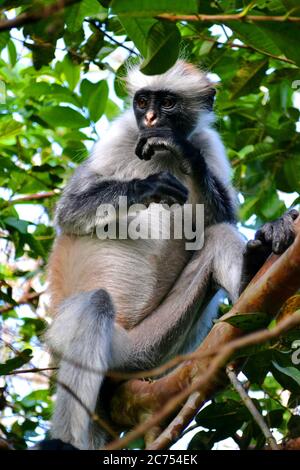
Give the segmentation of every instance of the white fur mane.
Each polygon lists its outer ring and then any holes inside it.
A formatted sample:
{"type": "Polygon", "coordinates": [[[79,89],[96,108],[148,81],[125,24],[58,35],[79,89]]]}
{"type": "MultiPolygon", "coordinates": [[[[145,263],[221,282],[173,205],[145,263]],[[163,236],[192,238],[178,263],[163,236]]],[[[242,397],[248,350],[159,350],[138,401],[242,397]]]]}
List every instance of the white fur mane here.
{"type": "Polygon", "coordinates": [[[182,60],[178,60],[173,67],[164,73],[159,75],[146,75],[139,71],[139,66],[136,66],[129,68],[127,78],[127,85],[129,93],[133,96],[140,88],[150,88],[156,90],[160,90],[167,89],[179,94],[183,94],[187,97],[191,97],[204,94],[213,88],[213,83],[208,78],[206,74],[193,65],[182,60]]]}

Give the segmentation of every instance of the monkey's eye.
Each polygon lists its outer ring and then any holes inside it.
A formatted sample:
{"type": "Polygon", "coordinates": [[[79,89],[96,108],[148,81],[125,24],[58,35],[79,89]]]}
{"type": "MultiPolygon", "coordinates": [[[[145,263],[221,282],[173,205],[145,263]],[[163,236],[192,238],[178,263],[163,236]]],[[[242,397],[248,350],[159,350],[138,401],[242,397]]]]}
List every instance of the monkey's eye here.
{"type": "Polygon", "coordinates": [[[145,109],[148,103],[148,100],[144,97],[139,97],[137,100],[137,104],[140,109],[145,109]]]}
{"type": "Polygon", "coordinates": [[[169,109],[174,107],[175,105],[175,99],[172,97],[165,97],[164,99],[163,97],[162,104],[161,102],[162,106],[162,107],[167,108],[169,109]]]}

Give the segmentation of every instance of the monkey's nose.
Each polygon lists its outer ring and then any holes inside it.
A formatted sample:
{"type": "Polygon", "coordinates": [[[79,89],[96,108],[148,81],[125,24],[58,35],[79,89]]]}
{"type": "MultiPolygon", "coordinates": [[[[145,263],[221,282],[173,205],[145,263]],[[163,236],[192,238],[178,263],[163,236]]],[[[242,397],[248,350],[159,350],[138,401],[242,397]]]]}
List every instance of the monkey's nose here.
{"type": "Polygon", "coordinates": [[[145,120],[145,125],[148,127],[154,127],[156,125],[157,121],[157,116],[155,112],[153,111],[149,111],[146,113],[145,120]]]}

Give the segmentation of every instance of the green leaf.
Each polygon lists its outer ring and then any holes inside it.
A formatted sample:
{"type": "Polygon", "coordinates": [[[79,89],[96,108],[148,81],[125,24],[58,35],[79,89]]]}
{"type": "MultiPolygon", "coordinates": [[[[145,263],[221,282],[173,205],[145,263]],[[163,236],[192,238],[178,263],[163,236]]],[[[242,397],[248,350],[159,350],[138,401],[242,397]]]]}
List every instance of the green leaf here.
{"type": "Polygon", "coordinates": [[[264,312],[256,312],[252,313],[237,314],[225,320],[218,320],[220,321],[224,321],[244,331],[249,332],[253,331],[267,327],[270,322],[270,315],[264,312]]]}
{"type": "Polygon", "coordinates": [[[24,89],[24,94],[29,97],[40,98],[45,95],[49,94],[51,91],[51,84],[47,82],[43,81],[39,81],[39,82],[32,83],[24,89]]]}
{"type": "Polygon", "coordinates": [[[271,362],[272,358],[272,350],[266,350],[266,351],[255,354],[249,357],[246,361],[242,369],[243,372],[247,377],[252,384],[262,384],[264,381],[268,372],[270,371],[271,362]]]}
{"type": "Polygon", "coordinates": [[[119,115],[121,111],[117,104],[113,101],[109,99],[108,98],[105,110],[105,114],[108,119],[111,120],[115,118],[119,115]]]}
{"type": "Polygon", "coordinates": [[[142,450],[140,449],[145,449],[145,443],[143,437],[140,437],[131,442],[130,443],[127,448],[130,449],[134,450],[137,449],[142,450]]]}
{"type": "Polygon", "coordinates": [[[255,197],[249,197],[241,207],[240,206],[239,214],[242,221],[247,221],[250,216],[254,213],[255,213],[256,207],[258,204],[260,200],[261,199],[257,196],[253,196],[255,197]]]}
{"type": "Polygon", "coordinates": [[[287,12],[291,12],[293,16],[300,16],[300,8],[299,1],[297,0],[281,0],[281,2],[285,7],[287,12]]]}
{"type": "Polygon", "coordinates": [[[230,88],[231,94],[230,99],[232,100],[237,98],[248,94],[252,92],[257,92],[262,79],[264,76],[268,66],[268,60],[261,60],[257,61],[250,61],[246,63],[237,71],[236,75],[233,80],[230,88]]]}
{"type": "Polygon", "coordinates": [[[3,221],[5,224],[16,229],[21,233],[23,234],[27,234],[27,230],[28,226],[31,223],[24,220],[18,219],[14,217],[8,217],[3,220],[3,221]]]}
{"type": "Polygon", "coordinates": [[[284,173],[289,184],[290,190],[300,192],[300,154],[298,153],[290,157],[285,160],[283,168],[284,168],[284,173]]]}
{"type": "Polygon", "coordinates": [[[151,28],[148,35],[147,54],[145,59],[141,66],[141,70],[143,73],[151,75],[164,73],[166,71],[176,62],[179,52],[179,47],[181,36],[179,31],[175,24],[164,22],[156,22],[151,28]]]}
{"type": "Polygon", "coordinates": [[[112,0],[99,0],[101,5],[106,8],[108,8],[112,0]]]}
{"type": "Polygon", "coordinates": [[[88,102],[89,113],[92,121],[97,122],[103,114],[105,110],[107,102],[109,91],[107,81],[103,80],[97,83],[93,93],[91,95],[88,102]]]}
{"type": "Polygon", "coordinates": [[[81,84],[80,90],[83,104],[88,108],[91,120],[97,122],[103,114],[105,110],[107,103],[109,91],[107,83],[105,80],[103,80],[97,83],[93,83],[86,79],[84,79],[81,84]]]}
{"type": "Polygon", "coordinates": [[[74,64],[71,59],[69,55],[66,55],[64,58],[62,63],[63,67],[63,71],[67,81],[71,90],[74,90],[80,78],[80,66],[74,64]]]}
{"type": "Polygon", "coordinates": [[[4,49],[4,48],[8,43],[10,40],[10,36],[9,32],[5,31],[0,33],[0,50],[4,49]]]}
{"type": "Polygon", "coordinates": [[[0,142],[4,143],[7,138],[10,138],[19,134],[24,125],[20,122],[18,122],[10,118],[11,119],[7,120],[0,121],[0,142]]]}
{"type": "Polygon", "coordinates": [[[272,364],[275,368],[276,369],[284,375],[288,376],[291,379],[299,386],[300,386],[300,370],[295,367],[291,366],[288,366],[284,367],[279,365],[276,361],[272,361],[272,364]]]}
{"type": "Polygon", "coordinates": [[[230,22],[230,20],[227,24],[237,35],[246,45],[252,46],[256,49],[260,51],[268,53],[279,57],[282,53],[273,38],[268,35],[267,32],[261,29],[257,25],[253,23],[239,22],[230,22]]]}
{"type": "Polygon", "coordinates": [[[54,127],[62,127],[77,128],[81,128],[89,126],[89,121],[78,112],[71,108],[63,106],[52,106],[54,107],[42,109],[39,114],[40,117],[50,125],[54,127]]]}
{"type": "Polygon", "coordinates": [[[44,402],[48,403],[49,401],[49,394],[48,390],[44,389],[40,389],[42,390],[36,390],[23,397],[21,401],[19,402],[23,407],[28,408],[38,405],[42,402],[44,402]]]}
{"type": "Polygon", "coordinates": [[[269,192],[265,194],[265,196],[261,202],[259,209],[259,212],[266,218],[264,219],[270,220],[274,219],[278,217],[283,213],[285,209],[285,205],[284,204],[279,198],[276,190],[274,189],[275,190],[269,192]]]}
{"type": "Polygon", "coordinates": [[[216,441],[216,433],[213,431],[201,431],[194,435],[190,442],[188,446],[188,450],[211,450],[213,446],[216,441]]]}
{"type": "Polygon", "coordinates": [[[9,58],[11,66],[14,67],[17,61],[17,51],[14,42],[11,40],[9,40],[7,45],[9,58]]]}
{"type": "Polygon", "coordinates": [[[107,15],[107,10],[103,7],[100,4],[97,0],[83,0],[75,4],[68,8],[66,15],[66,24],[69,32],[74,33],[78,31],[81,27],[84,19],[88,17],[94,17],[102,14],[104,19],[107,15]]]}
{"type": "Polygon", "coordinates": [[[298,47],[295,47],[295,37],[299,37],[299,27],[297,24],[285,23],[279,23],[275,24],[271,22],[269,23],[264,23],[257,26],[266,34],[285,56],[293,61],[298,65],[300,65],[300,51],[298,47]]]}
{"type": "Polygon", "coordinates": [[[43,66],[47,65],[54,59],[55,55],[55,44],[47,43],[42,44],[38,42],[38,43],[34,44],[28,43],[27,42],[26,47],[32,51],[32,58],[33,64],[36,70],[40,70],[43,66]]]}
{"type": "Polygon", "coordinates": [[[66,147],[64,149],[64,154],[68,156],[72,161],[78,164],[79,164],[87,157],[88,153],[86,148],[84,144],[80,141],[72,140],[68,140],[66,147]]]}
{"type": "Polygon", "coordinates": [[[82,102],[85,107],[88,107],[88,105],[90,97],[94,92],[96,88],[97,84],[93,83],[87,79],[83,79],[80,85],[80,91],[82,102]]]}
{"type": "Polygon", "coordinates": [[[102,31],[96,30],[88,39],[83,48],[83,50],[86,55],[90,61],[95,59],[96,56],[100,50],[104,45],[104,35],[102,31]]]}
{"type": "Polygon", "coordinates": [[[147,39],[150,30],[155,23],[156,25],[156,20],[148,18],[134,18],[120,17],[120,21],[125,29],[127,34],[141,53],[143,57],[146,57],[148,49],[147,39]]]}
{"type": "Polygon", "coordinates": [[[272,410],[266,415],[266,419],[265,419],[267,423],[270,428],[278,428],[281,426],[283,419],[284,409],[280,408],[272,410]]]}
{"type": "Polygon", "coordinates": [[[296,415],[292,415],[288,422],[288,427],[289,433],[291,438],[299,438],[300,430],[300,416],[296,415]]]}
{"type": "Polygon", "coordinates": [[[137,17],[138,16],[150,16],[151,17],[156,15],[156,14],[169,12],[172,13],[183,13],[187,14],[192,13],[197,13],[198,9],[197,0],[185,0],[184,2],[181,0],[114,0],[111,2],[111,6],[114,13],[118,15],[131,16],[137,17]]]}
{"type": "Polygon", "coordinates": [[[17,356],[12,359],[7,360],[4,364],[0,364],[0,375],[5,375],[15,370],[20,368],[23,365],[29,362],[32,358],[32,350],[30,349],[25,349],[17,356]]]}
{"type": "Polygon", "coordinates": [[[235,432],[246,422],[250,420],[251,416],[246,407],[238,403],[234,400],[226,400],[226,401],[218,403],[213,402],[198,413],[195,420],[197,424],[211,430],[215,428],[215,437],[217,440],[221,440],[231,436],[235,432]]]}

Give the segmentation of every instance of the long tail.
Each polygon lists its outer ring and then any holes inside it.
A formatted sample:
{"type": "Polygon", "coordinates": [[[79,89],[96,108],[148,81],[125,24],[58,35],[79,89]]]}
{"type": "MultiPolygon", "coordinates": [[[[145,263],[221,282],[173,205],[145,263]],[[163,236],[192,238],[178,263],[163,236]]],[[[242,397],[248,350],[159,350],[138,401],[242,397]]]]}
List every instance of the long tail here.
{"type": "Polygon", "coordinates": [[[61,304],[59,311],[46,335],[46,341],[54,354],[59,356],[60,365],[58,376],[56,405],[52,422],[51,433],[52,437],[71,444],[80,449],[88,449],[93,447],[90,434],[91,425],[89,416],[82,403],[93,413],[95,410],[100,387],[103,380],[103,375],[92,372],[86,367],[99,369],[105,372],[108,368],[108,362],[111,354],[114,314],[114,308],[108,293],[102,289],[97,291],[84,292],[69,298],[61,304]]]}

